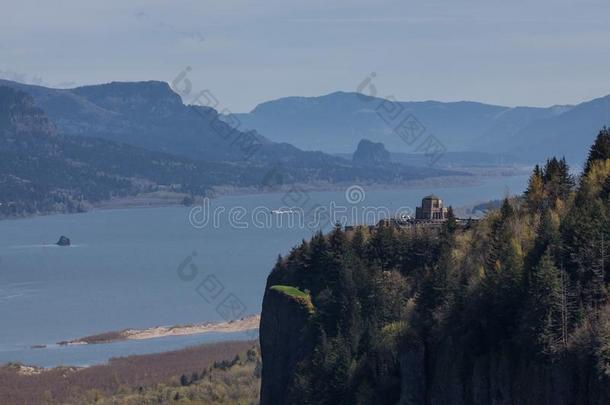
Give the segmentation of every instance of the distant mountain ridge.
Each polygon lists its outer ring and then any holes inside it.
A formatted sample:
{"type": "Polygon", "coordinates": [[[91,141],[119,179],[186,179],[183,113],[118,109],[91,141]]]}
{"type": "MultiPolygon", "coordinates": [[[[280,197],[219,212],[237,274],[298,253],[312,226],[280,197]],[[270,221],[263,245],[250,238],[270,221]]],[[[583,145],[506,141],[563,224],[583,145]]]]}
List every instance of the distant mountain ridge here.
{"type": "MultiPolygon", "coordinates": [[[[80,87],[73,89],[55,89],[0,80],[0,85],[4,85],[26,92],[34,98],[36,105],[44,110],[55,124],[60,132],[66,135],[91,136],[124,143],[192,158],[211,161],[242,160],[244,152],[224,138],[234,130],[216,118],[217,114],[214,110],[193,106],[185,106],[178,95],[172,91],[167,83],[154,81],[138,82],[114,82],[106,84],[80,87]]],[[[297,149],[281,145],[273,145],[261,136],[251,134],[261,144],[261,155],[277,153],[274,149],[282,150],[282,153],[299,153],[297,149]]]]}
{"type": "MultiPolygon", "coordinates": [[[[291,184],[326,185],[357,182],[390,184],[448,175],[457,176],[466,174],[452,171],[396,165],[385,167],[365,168],[344,159],[319,152],[304,152],[290,145],[267,142],[257,152],[257,158],[247,162],[239,153],[244,151],[234,145],[227,144],[225,149],[215,148],[210,139],[193,139],[176,128],[166,139],[159,128],[167,128],[182,115],[195,122],[198,113],[193,117],[189,110],[202,108],[184,106],[174,93],[167,91],[167,85],[120,84],[121,91],[117,92],[114,84],[83,88],[67,91],[25,86],[35,97],[21,90],[0,84],[0,214],[0,218],[54,212],[73,212],[83,210],[90,204],[118,197],[130,197],[152,192],[182,194],[186,202],[212,191],[216,187],[233,187],[260,190],[291,184]],[[160,141],[172,138],[176,140],[175,144],[196,158],[189,158],[172,148],[172,153],[161,151],[160,141]],[[54,111],[56,119],[49,119],[41,105],[54,111]],[[214,159],[204,160],[201,151],[216,154],[214,159]],[[147,133],[142,125],[149,125],[151,131],[147,133]]],[[[217,119],[218,128],[229,127],[217,119]]],[[[204,110],[208,117],[217,112],[204,110]]]]}
{"type": "Polygon", "coordinates": [[[167,83],[156,81],[130,82],[117,82],[79,87],[72,89],[55,89],[0,80],[0,84],[22,91],[32,96],[37,107],[41,108],[56,125],[59,133],[70,136],[94,137],[171,154],[190,159],[211,162],[230,162],[242,165],[247,161],[257,164],[278,164],[312,168],[331,165],[344,166],[346,162],[338,157],[319,152],[303,151],[285,142],[273,142],[253,131],[241,131],[241,124],[234,128],[225,122],[214,108],[192,105],[184,105],[179,95],[174,92],[167,83]]]}
{"type": "Polygon", "coordinates": [[[568,160],[575,162],[580,162],[579,156],[585,154],[588,149],[586,145],[592,142],[594,138],[589,134],[595,134],[602,126],[610,126],[610,95],[579,104],[551,118],[536,121],[525,127],[515,134],[510,144],[504,147],[524,156],[538,156],[546,151],[550,151],[558,156],[565,155],[568,160]]]}
{"type": "Polygon", "coordinates": [[[288,142],[304,150],[321,150],[331,153],[348,153],[355,149],[359,140],[365,138],[375,142],[383,142],[391,153],[415,153],[418,145],[406,143],[393,131],[403,118],[392,119],[388,124],[383,118],[412,114],[423,126],[428,134],[434,134],[450,152],[466,151],[509,154],[533,162],[554,154],[579,162],[592,141],[597,129],[610,124],[610,96],[575,105],[557,105],[546,108],[536,107],[507,107],[467,101],[453,102],[424,101],[420,102],[386,102],[382,99],[351,92],[337,92],[317,97],[287,97],[259,104],[249,113],[236,115],[247,129],[255,128],[261,134],[274,141],[288,142]]]}
{"type": "Polygon", "coordinates": [[[579,163],[596,129],[610,124],[610,95],[576,105],[557,105],[546,108],[534,107],[508,107],[468,101],[450,102],[428,101],[409,102],[389,101],[352,92],[337,92],[318,97],[288,97],[259,104],[249,113],[233,115],[232,121],[240,123],[237,129],[224,122],[229,120],[211,108],[183,104],[179,96],[164,82],[154,81],[132,82],[117,82],[66,89],[54,89],[0,80],[0,84],[21,90],[33,96],[37,106],[43,109],[62,134],[97,137],[204,161],[229,161],[242,162],[246,159],[279,162],[299,161],[301,165],[336,162],[332,156],[307,152],[352,153],[360,139],[382,142],[391,153],[417,153],[420,140],[433,134],[448,152],[486,152],[512,156],[528,162],[540,161],[550,154],[567,157],[569,161],[579,163]],[[418,142],[406,143],[395,131],[405,116],[412,116],[421,124],[424,134],[418,142]]]}

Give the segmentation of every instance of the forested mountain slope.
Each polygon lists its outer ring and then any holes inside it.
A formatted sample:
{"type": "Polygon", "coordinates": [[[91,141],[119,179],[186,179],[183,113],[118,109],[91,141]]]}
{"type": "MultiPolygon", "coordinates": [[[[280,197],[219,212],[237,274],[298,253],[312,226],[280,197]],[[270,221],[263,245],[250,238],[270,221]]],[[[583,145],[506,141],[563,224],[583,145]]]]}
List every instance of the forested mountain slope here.
{"type": "Polygon", "coordinates": [[[0,86],[0,182],[2,189],[0,196],[0,217],[52,212],[73,212],[85,209],[87,204],[119,196],[135,195],[143,192],[156,191],[161,188],[193,195],[203,195],[215,184],[236,183],[237,174],[229,165],[195,162],[122,144],[91,138],[70,137],[58,134],[55,126],[41,110],[35,106],[31,97],[19,91],[0,86]]]}
{"type": "Polygon", "coordinates": [[[541,168],[536,166],[524,196],[504,200],[501,207],[473,226],[459,227],[452,217],[438,230],[415,228],[399,229],[382,225],[370,232],[364,227],[346,233],[338,227],[328,235],[319,234],[279,259],[267,281],[261,321],[260,338],[263,361],[261,404],[537,404],[601,404],[610,402],[610,306],[608,269],[610,230],[610,131],[603,129],[592,146],[582,179],[573,179],[564,160],[551,159],[541,168]]]}
{"type": "Polygon", "coordinates": [[[373,168],[356,165],[339,158],[328,159],[325,155],[312,153],[313,159],[297,160],[220,162],[195,160],[89,136],[68,136],[60,132],[43,111],[35,105],[31,96],[12,88],[0,86],[0,184],[2,188],[0,195],[0,218],[51,212],[75,212],[85,209],[89,204],[116,197],[134,196],[142,193],[164,191],[181,193],[188,197],[201,196],[218,186],[247,187],[256,190],[285,185],[305,183],[326,185],[359,181],[389,184],[445,175],[464,175],[456,172],[392,165],[385,167],[373,168]]]}

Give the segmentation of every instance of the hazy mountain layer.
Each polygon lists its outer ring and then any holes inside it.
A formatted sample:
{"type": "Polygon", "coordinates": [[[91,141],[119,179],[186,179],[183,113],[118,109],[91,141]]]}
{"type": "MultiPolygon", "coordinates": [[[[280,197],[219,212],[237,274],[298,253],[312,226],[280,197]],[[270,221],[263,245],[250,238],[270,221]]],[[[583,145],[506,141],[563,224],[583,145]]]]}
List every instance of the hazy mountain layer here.
{"type": "Polygon", "coordinates": [[[592,135],[602,126],[610,124],[610,96],[573,106],[553,106],[548,108],[526,107],[506,107],[473,102],[440,102],[434,101],[414,102],[388,101],[355,93],[336,92],[328,95],[317,97],[288,97],[259,104],[252,112],[237,115],[245,128],[256,130],[273,141],[288,142],[305,150],[320,150],[333,153],[348,153],[356,149],[358,142],[364,138],[377,142],[383,142],[391,153],[414,153],[424,151],[423,141],[431,135],[440,141],[448,151],[469,151],[499,153],[509,155],[516,159],[535,161],[543,159],[549,154],[564,155],[570,160],[578,162],[593,139],[592,135]]]}

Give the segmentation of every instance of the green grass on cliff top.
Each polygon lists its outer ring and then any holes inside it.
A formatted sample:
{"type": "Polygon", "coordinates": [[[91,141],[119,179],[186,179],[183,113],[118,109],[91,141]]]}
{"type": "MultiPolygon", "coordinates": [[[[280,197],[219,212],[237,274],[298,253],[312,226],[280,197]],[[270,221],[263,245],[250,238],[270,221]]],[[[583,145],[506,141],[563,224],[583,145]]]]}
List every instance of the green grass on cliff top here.
{"type": "Polygon", "coordinates": [[[271,290],[273,290],[281,292],[289,296],[297,298],[309,298],[309,294],[306,293],[302,291],[295,287],[284,285],[275,285],[270,287],[271,290]]]}

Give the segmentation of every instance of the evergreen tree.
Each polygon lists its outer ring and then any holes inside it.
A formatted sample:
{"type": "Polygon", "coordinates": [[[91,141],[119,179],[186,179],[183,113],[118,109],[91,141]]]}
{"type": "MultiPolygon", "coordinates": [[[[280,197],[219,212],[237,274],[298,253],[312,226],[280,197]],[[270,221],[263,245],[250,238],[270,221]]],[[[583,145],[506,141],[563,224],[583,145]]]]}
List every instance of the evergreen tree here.
{"type": "Polygon", "coordinates": [[[552,210],[548,209],[542,213],[540,222],[536,231],[536,237],[534,245],[532,249],[529,253],[526,262],[527,268],[532,268],[537,264],[544,253],[548,251],[553,255],[553,258],[557,258],[561,256],[561,233],[559,228],[560,222],[558,215],[552,210]]]}
{"type": "Polygon", "coordinates": [[[320,313],[325,329],[330,337],[342,332],[347,336],[353,336],[353,345],[358,339],[359,332],[356,328],[358,307],[356,289],[353,278],[352,272],[356,259],[344,233],[338,224],[329,235],[328,244],[330,257],[328,270],[322,282],[328,287],[328,294],[325,298],[330,301],[320,313]]]}
{"type": "Polygon", "coordinates": [[[562,200],[567,201],[568,198],[573,191],[575,186],[575,181],[574,177],[570,172],[569,166],[566,161],[565,156],[559,161],[558,182],[559,187],[558,191],[558,195],[562,200]]]}
{"type": "Polygon", "coordinates": [[[562,276],[559,269],[555,266],[551,250],[547,249],[541,257],[540,261],[533,271],[532,279],[528,291],[528,303],[524,327],[529,330],[534,341],[543,353],[552,354],[565,349],[567,343],[565,331],[567,330],[567,313],[566,293],[562,276]]]}
{"type": "Polygon", "coordinates": [[[608,176],[605,181],[600,196],[605,203],[607,212],[610,208],[610,176],[608,176]]]}
{"type": "Polygon", "coordinates": [[[443,225],[443,233],[445,237],[447,237],[452,236],[455,232],[457,228],[457,219],[454,213],[452,206],[449,206],[447,212],[447,216],[446,220],[443,225]]]}
{"type": "Polygon", "coordinates": [[[558,177],[560,169],[559,162],[556,157],[552,157],[554,158],[547,159],[545,166],[542,172],[543,173],[542,177],[545,184],[550,182],[554,179],[558,177]]]}
{"type": "Polygon", "coordinates": [[[588,158],[585,167],[584,171],[584,175],[588,174],[592,168],[593,163],[596,161],[610,159],[610,131],[608,128],[604,127],[599,133],[594,143],[590,149],[588,158]]]}
{"type": "Polygon", "coordinates": [[[502,256],[502,249],[503,237],[505,237],[508,230],[508,222],[514,215],[514,210],[508,198],[504,198],[500,211],[500,216],[492,221],[490,241],[486,259],[486,271],[488,274],[492,274],[496,272],[498,265],[498,261],[502,256]]]}
{"type": "Polygon", "coordinates": [[[545,200],[543,207],[556,207],[557,201],[566,201],[568,198],[575,184],[573,177],[569,171],[569,167],[565,159],[565,158],[559,160],[554,157],[548,160],[542,172],[542,176],[545,200]]]}
{"type": "Polygon", "coordinates": [[[515,211],[511,203],[508,198],[505,198],[501,207],[501,212],[500,210],[501,217],[500,219],[503,223],[510,219],[514,216],[515,212],[515,211]]]}
{"type": "Polygon", "coordinates": [[[376,261],[380,266],[382,270],[389,270],[394,268],[399,264],[398,255],[399,247],[394,234],[394,230],[391,225],[381,222],[376,231],[372,233],[372,235],[368,243],[367,256],[370,260],[376,261]]]}
{"type": "Polygon", "coordinates": [[[189,381],[188,377],[184,374],[182,374],[180,378],[180,382],[181,386],[185,386],[189,385],[189,381]]]}
{"type": "Polygon", "coordinates": [[[327,241],[322,232],[317,232],[312,239],[309,244],[308,254],[306,258],[305,271],[303,278],[304,287],[310,290],[313,295],[317,294],[321,289],[323,285],[325,275],[330,265],[331,258],[327,241]]]}
{"type": "Polygon", "coordinates": [[[535,212],[539,211],[542,207],[544,196],[544,183],[540,166],[536,165],[528,182],[528,185],[525,194],[526,203],[528,207],[531,212],[535,212]]]}
{"type": "Polygon", "coordinates": [[[432,267],[438,260],[441,246],[439,238],[434,234],[429,231],[425,230],[417,230],[401,237],[400,240],[399,251],[401,255],[399,264],[402,274],[413,274],[424,275],[426,269],[432,267]]]}
{"type": "Polygon", "coordinates": [[[581,298],[585,307],[598,306],[605,300],[605,283],[607,276],[604,269],[606,261],[605,242],[610,234],[608,228],[608,221],[606,217],[603,202],[598,198],[580,200],[578,205],[574,206],[562,224],[562,234],[564,259],[572,276],[579,280],[581,287],[581,298]]]}
{"type": "Polygon", "coordinates": [[[523,302],[523,255],[518,237],[515,233],[514,223],[517,219],[515,210],[509,200],[505,199],[501,208],[499,217],[493,223],[490,237],[489,250],[486,261],[486,274],[483,285],[484,303],[482,316],[487,327],[486,335],[488,343],[496,343],[501,340],[510,337],[517,326],[523,302]]]}
{"type": "Polygon", "coordinates": [[[422,332],[424,336],[429,335],[436,323],[437,315],[442,307],[447,301],[449,290],[448,269],[444,266],[435,266],[427,271],[421,286],[421,290],[417,297],[417,312],[416,325],[422,332]]]}
{"type": "Polygon", "coordinates": [[[328,239],[330,252],[336,257],[339,258],[346,253],[348,246],[347,238],[340,224],[336,224],[330,234],[328,239]]]}
{"type": "Polygon", "coordinates": [[[359,226],[355,230],[354,234],[351,240],[351,245],[354,252],[358,257],[363,258],[365,254],[365,238],[363,228],[359,226]]]}

